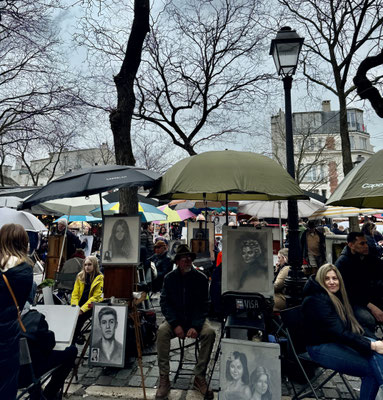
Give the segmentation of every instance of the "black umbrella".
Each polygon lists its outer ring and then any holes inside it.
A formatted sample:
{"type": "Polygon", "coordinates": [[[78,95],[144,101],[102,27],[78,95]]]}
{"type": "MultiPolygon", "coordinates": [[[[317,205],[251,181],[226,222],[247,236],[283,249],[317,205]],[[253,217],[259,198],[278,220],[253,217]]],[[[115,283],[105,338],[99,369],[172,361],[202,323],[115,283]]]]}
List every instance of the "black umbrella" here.
{"type": "Polygon", "coordinates": [[[19,206],[20,209],[25,209],[49,200],[70,197],[87,196],[99,193],[116,188],[140,186],[147,188],[152,187],[155,181],[160,175],[156,172],[130,166],[108,165],[104,166],[98,166],[82,169],[67,173],[61,177],[47,184],[36,192],[19,206]]]}

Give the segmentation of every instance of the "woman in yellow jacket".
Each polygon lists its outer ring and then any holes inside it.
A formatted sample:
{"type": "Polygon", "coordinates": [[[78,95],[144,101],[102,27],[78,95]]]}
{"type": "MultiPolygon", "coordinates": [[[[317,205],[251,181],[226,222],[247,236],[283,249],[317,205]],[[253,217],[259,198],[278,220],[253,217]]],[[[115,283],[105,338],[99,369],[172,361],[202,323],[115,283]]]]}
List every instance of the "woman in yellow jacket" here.
{"type": "Polygon", "coordinates": [[[71,298],[71,305],[80,306],[80,312],[74,336],[74,341],[75,341],[80,332],[82,327],[87,319],[91,317],[91,303],[102,301],[103,285],[104,278],[99,269],[98,260],[95,256],[89,256],[84,259],[82,269],[77,276],[71,298]]]}

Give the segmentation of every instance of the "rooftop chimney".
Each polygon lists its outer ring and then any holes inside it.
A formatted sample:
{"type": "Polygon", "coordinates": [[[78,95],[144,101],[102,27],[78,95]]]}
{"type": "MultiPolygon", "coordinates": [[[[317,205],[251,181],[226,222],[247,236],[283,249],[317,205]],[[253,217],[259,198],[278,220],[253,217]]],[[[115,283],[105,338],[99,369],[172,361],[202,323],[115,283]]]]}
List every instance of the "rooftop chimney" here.
{"type": "Polygon", "coordinates": [[[331,110],[331,101],[329,100],[326,100],[322,101],[322,111],[325,112],[330,112],[331,110]]]}

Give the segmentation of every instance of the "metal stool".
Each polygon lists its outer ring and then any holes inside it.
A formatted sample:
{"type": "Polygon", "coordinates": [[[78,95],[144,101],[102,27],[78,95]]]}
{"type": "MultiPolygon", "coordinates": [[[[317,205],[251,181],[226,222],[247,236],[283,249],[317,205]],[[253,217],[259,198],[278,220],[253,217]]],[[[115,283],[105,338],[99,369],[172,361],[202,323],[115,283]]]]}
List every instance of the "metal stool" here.
{"type": "Polygon", "coordinates": [[[199,340],[197,337],[194,342],[194,343],[192,343],[185,345],[185,339],[178,338],[179,343],[180,355],[179,363],[174,379],[174,383],[176,382],[179,376],[189,376],[193,374],[190,371],[186,372],[187,371],[182,372],[182,369],[183,365],[195,365],[198,359],[199,345],[199,340]],[[194,344],[194,349],[195,361],[184,361],[184,358],[185,348],[191,347],[194,344]]]}

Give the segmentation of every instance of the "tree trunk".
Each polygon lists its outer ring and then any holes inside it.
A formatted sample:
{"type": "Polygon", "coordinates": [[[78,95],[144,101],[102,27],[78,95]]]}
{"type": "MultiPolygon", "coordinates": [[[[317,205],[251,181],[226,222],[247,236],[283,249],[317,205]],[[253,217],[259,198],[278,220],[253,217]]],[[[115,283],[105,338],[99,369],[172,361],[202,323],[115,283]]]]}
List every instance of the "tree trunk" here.
{"type": "MultiPolygon", "coordinates": [[[[111,130],[113,134],[116,159],[117,165],[135,165],[135,159],[133,153],[131,141],[131,123],[135,105],[134,82],[141,60],[142,47],[147,33],[149,30],[149,17],[150,13],[149,0],[135,0],[134,7],[134,18],[132,28],[128,42],[126,52],[120,72],[114,78],[117,91],[117,108],[111,112],[110,117],[111,130]]],[[[138,213],[137,198],[137,188],[120,189],[120,213],[133,214],[138,213]]]]}

